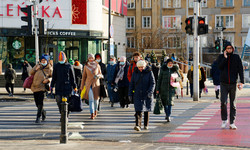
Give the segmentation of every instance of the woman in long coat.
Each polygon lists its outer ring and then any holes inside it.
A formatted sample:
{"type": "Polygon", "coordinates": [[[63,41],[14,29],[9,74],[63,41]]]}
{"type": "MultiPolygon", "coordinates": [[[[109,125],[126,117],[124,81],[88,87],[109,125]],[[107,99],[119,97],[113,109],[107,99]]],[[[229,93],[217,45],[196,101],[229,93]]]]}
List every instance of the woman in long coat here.
{"type": "Polygon", "coordinates": [[[85,66],[84,65],[84,70],[82,76],[81,89],[82,91],[85,85],[86,87],[86,91],[84,97],[84,99],[89,100],[89,104],[91,116],[91,119],[94,119],[97,115],[97,110],[100,94],[100,81],[99,79],[103,78],[103,74],[102,76],[100,65],[94,60],[94,56],[93,54],[89,54],[88,56],[88,60],[85,66]]]}
{"type": "Polygon", "coordinates": [[[155,87],[155,81],[153,73],[148,65],[146,68],[146,62],[143,60],[141,60],[137,62],[137,67],[136,67],[132,76],[131,81],[129,87],[129,99],[131,100],[133,95],[135,112],[136,125],[133,130],[140,131],[141,131],[142,112],[144,112],[144,129],[148,130],[149,118],[149,113],[152,109],[153,95],[155,87]]]}
{"type": "Polygon", "coordinates": [[[178,71],[178,66],[173,64],[173,60],[172,59],[168,59],[165,64],[161,67],[160,72],[158,79],[156,90],[158,95],[159,93],[163,104],[166,115],[166,118],[165,118],[167,121],[168,122],[172,121],[170,119],[171,111],[173,104],[173,102],[175,94],[175,88],[171,86],[171,74],[176,73],[177,73],[179,77],[178,76],[175,80],[175,82],[179,82],[180,81],[180,75],[178,71]]]}

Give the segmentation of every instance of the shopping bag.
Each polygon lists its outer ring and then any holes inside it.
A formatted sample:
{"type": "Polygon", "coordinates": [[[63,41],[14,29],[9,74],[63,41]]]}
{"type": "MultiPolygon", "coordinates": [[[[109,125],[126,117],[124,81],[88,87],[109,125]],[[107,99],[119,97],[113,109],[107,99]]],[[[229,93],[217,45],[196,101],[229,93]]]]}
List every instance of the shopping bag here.
{"type": "Polygon", "coordinates": [[[86,86],[84,86],[83,90],[81,92],[81,99],[84,99],[84,96],[86,92],[86,86]]]}
{"type": "Polygon", "coordinates": [[[33,82],[34,76],[32,75],[28,77],[27,77],[24,82],[23,84],[23,88],[31,88],[31,86],[33,82]]]}
{"type": "Polygon", "coordinates": [[[159,96],[157,96],[158,98],[157,97],[156,102],[154,108],[153,113],[157,115],[158,114],[164,113],[163,112],[163,106],[159,96]]]}
{"type": "Polygon", "coordinates": [[[82,101],[79,95],[77,94],[73,94],[75,95],[71,95],[69,98],[69,102],[68,107],[69,111],[74,112],[81,112],[83,110],[82,101]]]}

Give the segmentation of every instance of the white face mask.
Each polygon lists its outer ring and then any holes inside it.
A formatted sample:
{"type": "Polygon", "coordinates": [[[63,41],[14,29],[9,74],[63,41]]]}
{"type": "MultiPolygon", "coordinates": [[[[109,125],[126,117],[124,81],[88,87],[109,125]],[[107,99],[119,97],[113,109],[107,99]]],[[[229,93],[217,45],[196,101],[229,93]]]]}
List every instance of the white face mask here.
{"type": "Polygon", "coordinates": [[[61,64],[64,64],[66,62],[64,61],[57,61],[61,64]]]}
{"type": "Polygon", "coordinates": [[[41,63],[42,66],[46,66],[47,64],[47,62],[43,63],[41,63]]]}

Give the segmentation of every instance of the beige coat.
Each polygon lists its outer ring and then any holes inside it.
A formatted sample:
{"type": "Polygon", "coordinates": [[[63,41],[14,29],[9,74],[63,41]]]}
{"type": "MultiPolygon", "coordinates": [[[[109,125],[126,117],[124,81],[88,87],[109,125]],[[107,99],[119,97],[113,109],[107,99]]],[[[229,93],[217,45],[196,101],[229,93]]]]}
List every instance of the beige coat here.
{"type": "MultiPolygon", "coordinates": [[[[36,72],[35,70],[39,64],[38,64],[34,66],[30,72],[31,75],[35,75],[34,76],[33,82],[31,86],[31,91],[34,92],[46,91],[45,86],[46,85],[42,82],[46,79],[51,79],[52,75],[52,72],[53,70],[50,64],[49,64],[43,69],[45,74],[46,74],[46,78],[44,75],[42,71],[42,67],[40,64],[40,70],[39,68],[36,72]]],[[[48,80],[49,82],[51,81],[49,80],[48,80]]]]}
{"type": "Polygon", "coordinates": [[[86,87],[86,91],[84,97],[84,99],[89,99],[89,92],[91,85],[92,87],[93,94],[94,96],[94,100],[98,100],[100,95],[100,80],[96,78],[93,77],[96,75],[102,75],[100,65],[98,64],[94,72],[93,73],[86,67],[85,66],[83,72],[82,76],[81,89],[83,89],[85,85],[86,87]]]}

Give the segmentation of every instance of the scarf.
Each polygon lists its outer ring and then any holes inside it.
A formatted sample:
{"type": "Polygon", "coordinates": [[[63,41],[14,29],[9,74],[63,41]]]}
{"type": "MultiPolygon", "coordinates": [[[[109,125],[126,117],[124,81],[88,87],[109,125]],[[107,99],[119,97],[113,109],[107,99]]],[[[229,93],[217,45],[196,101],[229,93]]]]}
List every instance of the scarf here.
{"type": "Polygon", "coordinates": [[[118,71],[117,75],[115,79],[115,83],[118,84],[119,80],[123,80],[124,72],[125,65],[121,66],[119,66],[120,68],[119,73],[118,71]]]}
{"type": "Polygon", "coordinates": [[[94,71],[97,67],[97,63],[95,61],[93,62],[87,62],[89,63],[85,66],[93,73],[94,73],[94,71]]]}

